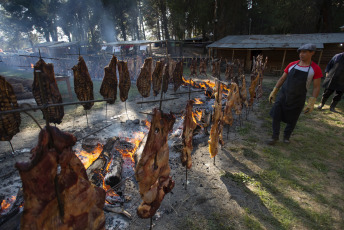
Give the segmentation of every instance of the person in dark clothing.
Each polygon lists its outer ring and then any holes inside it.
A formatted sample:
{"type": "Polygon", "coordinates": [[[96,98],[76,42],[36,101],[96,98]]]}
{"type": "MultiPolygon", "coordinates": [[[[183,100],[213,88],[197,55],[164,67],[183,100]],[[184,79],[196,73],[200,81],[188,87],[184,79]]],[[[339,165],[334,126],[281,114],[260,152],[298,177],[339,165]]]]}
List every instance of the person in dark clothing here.
{"type": "Polygon", "coordinates": [[[324,92],[322,96],[321,104],[318,107],[318,109],[322,109],[326,102],[329,97],[335,92],[335,93],[330,106],[330,111],[335,112],[335,108],[338,103],[341,99],[342,96],[344,92],[344,52],[341,53],[337,54],[330,60],[325,70],[326,76],[326,77],[323,83],[323,87],[325,88],[324,92]]]}
{"type": "Polygon", "coordinates": [[[280,127],[280,123],[283,122],[287,124],[286,129],[285,127],[283,142],[286,143],[290,143],[289,139],[294,129],[305,104],[307,92],[307,90],[313,80],[313,88],[312,97],[309,98],[307,105],[304,110],[305,113],[309,113],[313,111],[315,102],[320,90],[321,84],[322,71],[318,65],[310,60],[315,53],[316,47],[314,44],[305,44],[298,49],[300,60],[292,62],[286,67],[282,76],[278,81],[275,86],[269,97],[269,101],[270,103],[274,102],[277,94],[280,88],[282,88],[271,110],[270,114],[273,119],[272,125],[273,131],[272,139],[268,140],[267,144],[272,145],[276,143],[279,139],[280,127]]]}

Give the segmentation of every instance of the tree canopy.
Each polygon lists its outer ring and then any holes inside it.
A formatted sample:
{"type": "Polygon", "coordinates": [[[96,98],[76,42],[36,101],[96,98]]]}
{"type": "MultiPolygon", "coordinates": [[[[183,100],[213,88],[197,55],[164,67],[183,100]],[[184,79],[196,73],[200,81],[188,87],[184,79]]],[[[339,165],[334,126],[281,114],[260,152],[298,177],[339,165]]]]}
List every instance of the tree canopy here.
{"type": "Polygon", "coordinates": [[[46,41],[58,41],[64,39],[71,41],[86,41],[94,47],[104,42],[110,42],[118,40],[163,39],[184,39],[199,36],[206,40],[216,40],[228,35],[239,34],[275,34],[298,33],[340,32],[339,27],[344,25],[344,1],[339,0],[203,0],[75,0],[0,0],[0,42],[6,42],[13,46],[18,46],[25,39],[32,44],[38,42],[39,35],[46,41]]]}

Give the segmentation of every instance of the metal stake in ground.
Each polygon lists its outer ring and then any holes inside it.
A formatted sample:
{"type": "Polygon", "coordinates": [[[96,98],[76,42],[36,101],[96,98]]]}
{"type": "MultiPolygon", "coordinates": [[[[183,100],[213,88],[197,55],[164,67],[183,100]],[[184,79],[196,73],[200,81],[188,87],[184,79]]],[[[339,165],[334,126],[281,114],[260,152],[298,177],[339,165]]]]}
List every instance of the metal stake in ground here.
{"type": "Polygon", "coordinates": [[[85,110],[86,118],[87,123],[87,127],[89,127],[88,118],[87,114],[87,110],[85,110]]]}
{"type": "Polygon", "coordinates": [[[14,158],[15,151],[11,142],[12,141],[8,141],[12,150],[12,155],[14,158]]]}
{"type": "MultiPolygon", "coordinates": [[[[187,190],[188,174],[188,171],[187,164],[185,165],[186,171],[185,177],[186,176],[185,190],[187,190]]],[[[188,162],[188,154],[187,157],[186,162],[188,162]]]]}
{"type": "Polygon", "coordinates": [[[150,230],[154,229],[153,228],[153,217],[151,217],[150,220],[150,230]]]}
{"type": "Polygon", "coordinates": [[[129,121],[128,110],[127,112],[126,100],[125,102],[125,106],[126,114],[129,121]]]}

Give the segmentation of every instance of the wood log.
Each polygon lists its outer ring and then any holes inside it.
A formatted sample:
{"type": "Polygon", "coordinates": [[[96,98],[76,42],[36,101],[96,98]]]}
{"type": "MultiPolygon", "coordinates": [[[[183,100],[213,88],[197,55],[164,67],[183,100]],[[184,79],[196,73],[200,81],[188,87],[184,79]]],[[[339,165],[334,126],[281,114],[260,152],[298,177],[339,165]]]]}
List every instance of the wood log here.
{"type": "Polygon", "coordinates": [[[118,141],[119,141],[119,137],[114,137],[112,138],[107,140],[107,142],[104,146],[102,151],[97,160],[94,161],[89,167],[86,171],[89,179],[94,185],[98,186],[102,186],[102,180],[101,176],[105,174],[106,167],[108,163],[111,159],[111,156],[114,144],[118,141]]]}
{"type": "Polygon", "coordinates": [[[115,151],[112,155],[111,162],[106,175],[104,179],[105,180],[105,184],[109,185],[112,187],[118,184],[121,180],[122,176],[121,177],[122,172],[122,168],[123,160],[119,152],[117,151],[115,151]]]}

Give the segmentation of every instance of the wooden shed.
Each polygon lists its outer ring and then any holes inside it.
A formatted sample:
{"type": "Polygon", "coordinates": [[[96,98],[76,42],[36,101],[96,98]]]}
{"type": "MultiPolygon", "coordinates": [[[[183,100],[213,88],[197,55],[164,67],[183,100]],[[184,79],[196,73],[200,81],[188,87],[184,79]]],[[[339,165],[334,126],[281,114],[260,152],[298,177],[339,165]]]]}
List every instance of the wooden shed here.
{"type": "Polygon", "coordinates": [[[245,65],[245,70],[249,72],[252,61],[252,57],[261,54],[268,57],[269,59],[267,72],[273,73],[279,75],[288,63],[299,59],[297,50],[302,44],[311,43],[316,44],[317,50],[313,60],[324,70],[327,64],[336,53],[344,52],[344,33],[316,33],[314,34],[294,34],[258,35],[233,35],[227,36],[207,46],[209,55],[215,58],[221,58],[229,60],[236,59],[240,59],[244,61],[245,65]]]}

